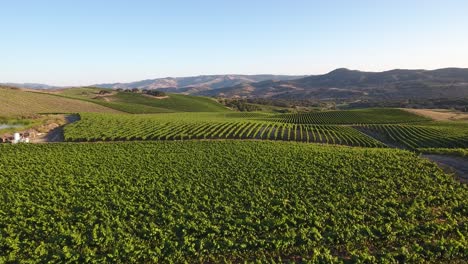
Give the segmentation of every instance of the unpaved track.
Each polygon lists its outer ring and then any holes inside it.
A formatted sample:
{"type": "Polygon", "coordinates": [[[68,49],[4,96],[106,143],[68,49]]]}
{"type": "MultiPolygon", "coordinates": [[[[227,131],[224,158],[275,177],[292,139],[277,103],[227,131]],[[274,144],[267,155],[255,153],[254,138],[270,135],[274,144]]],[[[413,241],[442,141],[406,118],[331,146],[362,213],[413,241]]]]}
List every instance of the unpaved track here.
{"type": "MultiPolygon", "coordinates": [[[[468,183],[468,158],[457,157],[453,156],[446,155],[424,154],[419,157],[425,158],[435,163],[445,171],[449,173],[453,173],[463,182],[468,183]]],[[[379,134],[364,128],[360,127],[354,126],[354,128],[371,137],[383,143],[391,148],[395,148],[407,150],[409,149],[404,146],[396,143],[389,140],[383,136],[379,134]]]]}
{"type": "Polygon", "coordinates": [[[452,156],[442,155],[428,154],[424,154],[420,156],[427,159],[428,159],[438,164],[440,167],[444,168],[449,168],[449,172],[451,170],[459,177],[461,181],[468,183],[468,159],[466,158],[452,156]]]}
{"type": "Polygon", "coordinates": [[[66,117],[65,115],[66,124],[58,127],[48,132],[45,136],[40,138],[34,139],[33,143],[37,143],[58,142],[63,142],[64,140],[64,126],[66,125],[80,120],[79,116],[77,115],[67,115],[66,117]]]}
{"type": "Polygon", "coordinates": [[[463,112],[453,111],[441,109],[414,109],[400,108],[402,109],[408,112],[409,112],[422,116],[430,118],[436,121],[459,121],[464,120],[468,121],[468,113],[463,112]]]}

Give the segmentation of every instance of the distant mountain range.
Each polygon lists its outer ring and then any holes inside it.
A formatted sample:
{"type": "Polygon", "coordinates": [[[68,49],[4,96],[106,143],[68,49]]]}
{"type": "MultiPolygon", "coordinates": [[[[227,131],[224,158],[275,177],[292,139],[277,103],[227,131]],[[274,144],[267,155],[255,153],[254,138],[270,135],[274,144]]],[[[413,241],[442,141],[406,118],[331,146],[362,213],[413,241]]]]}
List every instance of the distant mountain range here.
{"type": "MultiPolygon", "coordinates": [[[[399,69],[381,72],[366,72],[341,68],[322,75],[299,76],[279,75],[207,75],[188,77],[162,78],[126,83],[98,84],[92,86],[103,88],[120,89],[155,89],[167,92],[219,97],[238,98],[302,99],[331,100],[397,100],[413,98],[418,99],[449,98],[468,98],[468,69],[458,68],[449,68],[434,70],[403,70],[399,69]]],[[[41,84],[10,84],[6,85],[35,89],[52,89],[57,87],[41,84]]]]}
{"type": "Polygon", "coordinates": [[[52,89],[59,88],[61,87],[46,85],[47,84],[29,83],[0,83],[1,86],[5,86],[23,88],[39,90],[46,89],[52,89]]]}
{"type": "Polygon", "coordinates": [[[116,88],[127,89],[135,88],[152,90],[153,89],[169,92],[189,94],[194,94],[203,91],[214,90],[222,88],[234,86],[243,83],[252,83],[270,80],[277,81],[286,81],[306,77],[304,76],[274,75],[207,75],[188,77],[172,77],[153,79],[127,83],[97,84],[93,87],[118,89],[116,88]]]}
{"type": "Polygon", "coordinates": [[[279,81],[271,80],[253,83],[244,83],[229,87],[198,92],[197,95],[228,97],[286,99],[315,99],[324,100],[331,99],[358,100],[362,99],[377,100],[396,100],[412,98],[424,99],[435,98],[451,98],[468,97],[468,69],[454,68],[448,68],[430,71],[426,70],[394,70],[382,72],[364,72],[342,68],[323,75],[310,76],[293,80],[279,81]]]}

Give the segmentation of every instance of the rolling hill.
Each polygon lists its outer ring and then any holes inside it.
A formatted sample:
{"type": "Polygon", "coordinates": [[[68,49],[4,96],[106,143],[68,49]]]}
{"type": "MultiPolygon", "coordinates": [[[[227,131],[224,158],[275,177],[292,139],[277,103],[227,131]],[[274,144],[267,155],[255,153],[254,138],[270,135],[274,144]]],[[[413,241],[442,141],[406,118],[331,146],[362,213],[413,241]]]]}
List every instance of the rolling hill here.
{"type": "Polygon", "coordinates": [[[363,99],[376,100],[395,100],[413,98],[423,99],[438,98],[456,98],[468,96],[468,69],[450,68],[429,71],[425,70],[394,70],[382,72],[365,72],[341,68],[324,75],[310,76],[294,80],[281,81],[271,80],[254,83],[244,83],[229,87],[196,93],[200,95],[230,97],[259,98],[288,99],[338,99],[359,100],[363,99]]]}
{"type": "Polygon", "coordinates": [[[55,96],[48,94],[29,91],[16,88],[8,87],[2,86],[4,87],[0,87],[0,116],[6,117],[17,116],[24,116],[33,115],[39,113],[65,113],[88,112],[96,112],[115,113],[120,111],[100,105],[89,102],[55,96]]]}
{"type": "Polygon", "coordinates": [[[5,86],[19,88],[33,89],[37,90],[56,89],[60,87],[58,87],[45,84],[35,83],[0,83],[0,86],[5,86]]]}
{"type": "Polygon", "coordinates": [[[96,84],[94,87],[118,89],[116,88],[127,89],[137,88],[142,89],[157,89],[162,91],[171,92],[190,94],[208,90],[214,90],[226,87],[230,87],[242,83],[249,83],[270,80],[291,80],[305,77],[303,76],[273,75],[264,74],[266,75],[205,75],[189,77],[179,77],[173,78],[171,77],[145,80],[141,81],[126,83],[96,84]]]}
{"type": "Polygon", "coordinates": [[[0,116],[6,117],[25,116],[33,115],[43,113],[67,113],[90,112],[117,113],[158,113],[181,112],[220,112],[231,111],[211,98],[176,94],[168,94],[168,96],[158,98],[138,93],[119,92],[106,89],[92,88],[74,88],[57,90],[37,91],[4,86],[0,86],[0,116]]]}
{"type": "MultiPolygon", "coordinates": [[[[399,69],[381,72],[366,72],[341,68],[323,75],[298,76],[276,75],[207,75],[190,77],[162,78],[126,83],[99,84],[94,86],[99,88],[120,89],[130,89],[134,88],[152,90],[157,89],[165,92],[201,96],[211,96],[233,98],[305,99],[323,100],[374,101],[417,99],[452,99],[468,97],[468,69],[456,68],[449,68],[434,70],[403,70],[399,69]]],[[[138,97],[130,100],[138,100],[144,103],[137,112],[156,112],[159,110],[147,108],[152,107],[161,108],[160,104],[150,103],[138,97]]],[[[48,85],[32,84],[28,87],[47,90],[48,85]]],[[[163,104],[172,100],[167,100],[161,105],[164,110],[169,106],[163,104]]],[[[112,104],[107,104],[102,105],[121,108],[112,104]]],[[[124,100],[119,103],[129,103],[124,100]]]]}
{"type": "Polygon", "coordinates": [[[58,96],[86,101],[114,109],[120,111],[130,113],[157,113],[180,112],[217,112],[230,111],[228,109],[211,98],[178,94],[167,94],[167,96],[158,98],[139,93],[112,91],[114,90],[104,89],[92,87],[86,87],[82,88],[73,88],[50,91],[47,92],[58,96]]]}

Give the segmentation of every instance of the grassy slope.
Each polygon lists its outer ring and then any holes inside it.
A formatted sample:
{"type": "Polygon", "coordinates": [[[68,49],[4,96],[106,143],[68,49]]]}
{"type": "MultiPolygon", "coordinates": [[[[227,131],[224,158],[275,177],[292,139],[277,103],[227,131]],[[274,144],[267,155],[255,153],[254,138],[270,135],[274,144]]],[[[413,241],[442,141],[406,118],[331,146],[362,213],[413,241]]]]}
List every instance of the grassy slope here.
{"type": "Polygon", "coordinates": [[[169,98],[158,99],[140,94],[133,93],[119,92],[103,97],[99,97],[98,92],[104,89],[92,88],[73,88],[63,90],[55,94],[62,96],[70,97],[96,103],[105,106],[129,113],[157,113],[180,112],[222,112],[229,111],[228,109],[210,98],[173,94],[169,94],[169,98]]]}
{"type": "Polygon", "coordinates": [[[228,109],[215,101],[209,98],[184,95],[176,94],[169,94],[169,98],[161,99],[157,99],[139,94],[127,93],[119,93],[115,96],[119,101],[126,102],[130,102],[148,106],[164,108],[172,110],[179,112],[217,112],[228,111],[228,109]]]}
{"type": "Polygon", "coordinates": [[[91,103],[78,100],[63,98],[42,93],[38,93],[20,90],[21,89],[0,88],[0,116],[9,117],[30,116],[39,113],[65,113],[88,112],[101,112],[114,113],[119,111],[91,103]]]}

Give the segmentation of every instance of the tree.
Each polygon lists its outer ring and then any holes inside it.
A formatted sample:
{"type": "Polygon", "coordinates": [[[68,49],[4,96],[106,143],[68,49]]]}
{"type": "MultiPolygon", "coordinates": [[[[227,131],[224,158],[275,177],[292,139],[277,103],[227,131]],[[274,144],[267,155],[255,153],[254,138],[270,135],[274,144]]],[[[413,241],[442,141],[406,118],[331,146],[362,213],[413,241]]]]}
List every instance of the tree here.
{"type": "Polygon", "coordinates": [[[147,94],[154,96],[159,97],[167,96],[166,95],[164,92],[156,90],[149,90],[148,89],[147,94]]]}

